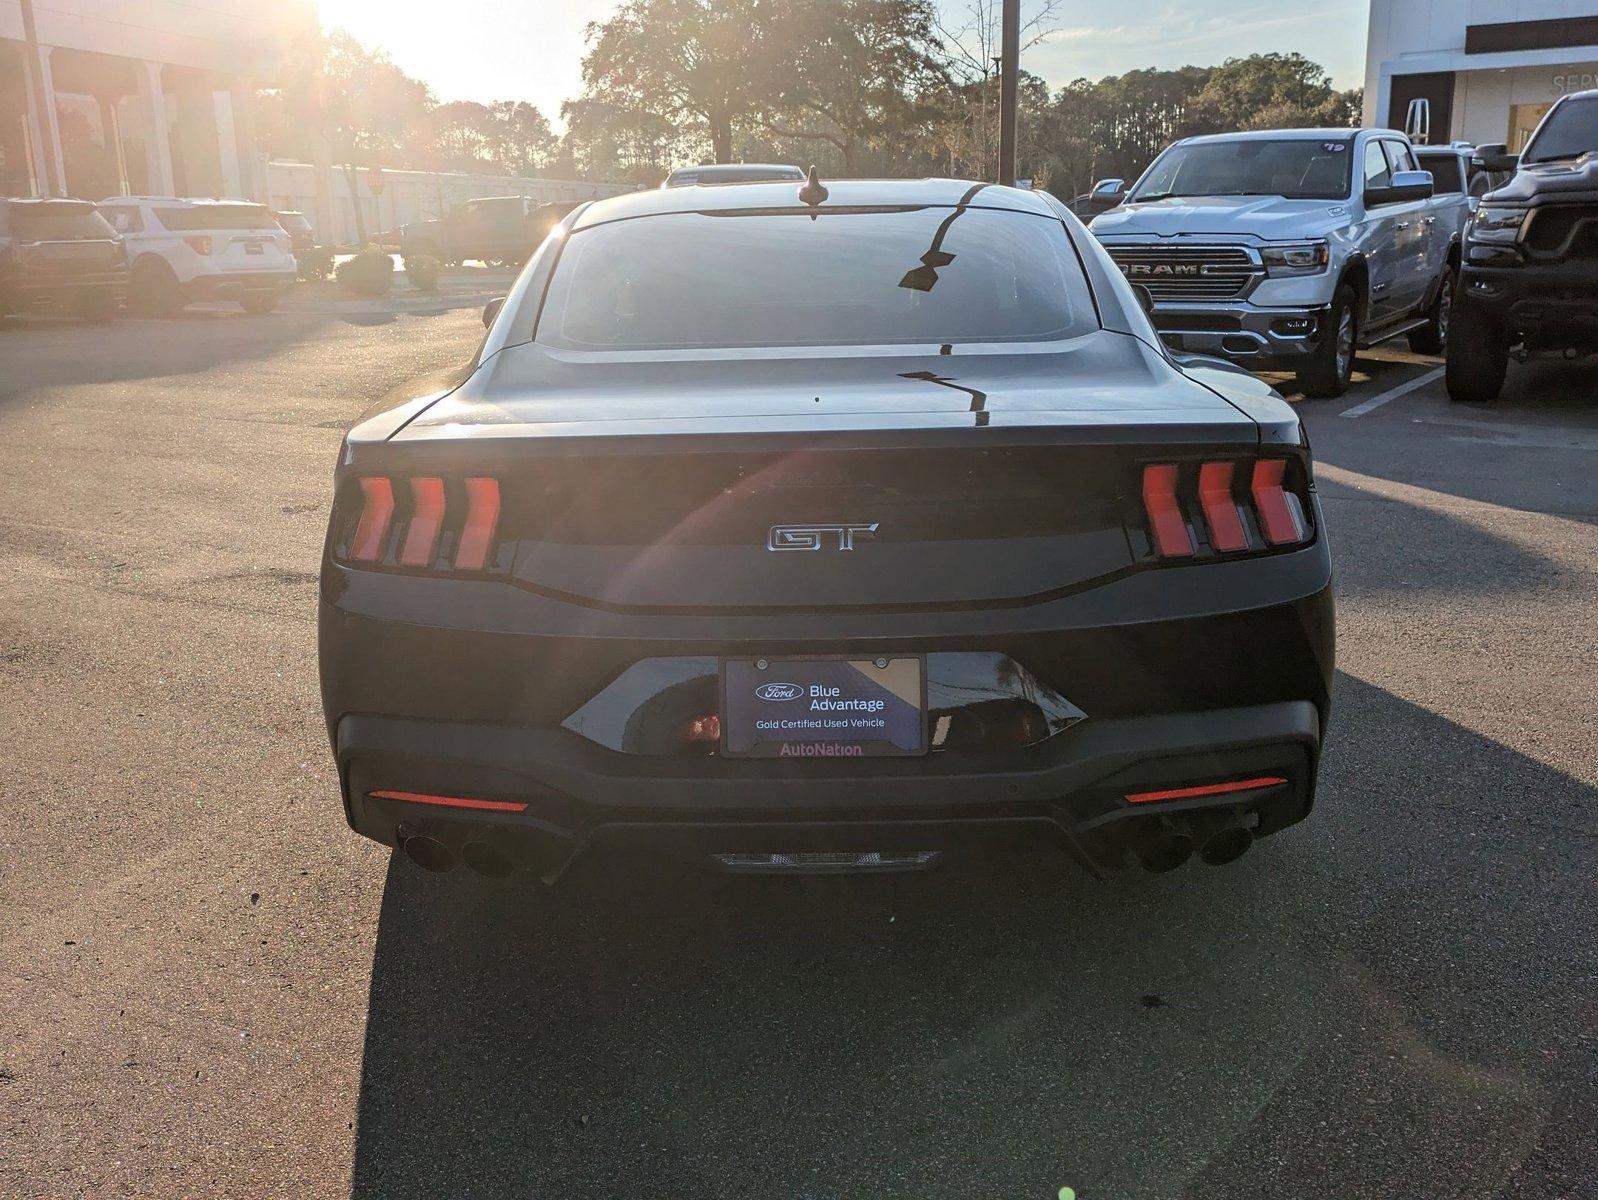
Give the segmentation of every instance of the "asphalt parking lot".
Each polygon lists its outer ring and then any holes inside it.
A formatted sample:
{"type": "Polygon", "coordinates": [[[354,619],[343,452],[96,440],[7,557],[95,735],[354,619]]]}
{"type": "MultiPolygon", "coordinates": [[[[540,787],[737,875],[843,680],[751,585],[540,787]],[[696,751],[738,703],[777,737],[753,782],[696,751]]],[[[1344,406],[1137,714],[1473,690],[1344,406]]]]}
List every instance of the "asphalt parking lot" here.
{"type": "Polygon", "coordinates": [[[93,329],[64,321],[0,321],[0,1108],[0,1196],[723,1197],[1082,1197],[1578,1198],[1598,1180],[1598,896],[1594,889],[1598,652],[1598,364],[1513,367],[1503,400],[1483,409],[1450,405],[1433,362],[1389,346],[1367,356],[1347,398],[1305,402],[1340,579],[1340,680],[1316,813],[1230,867],[1092,881],[1053,857],[970,863],[932,874],[865,879],[747,880],[621,861],[591,863],[557,893],[424,873],[345,829],[321,723],[315,668],[315,574],[340,433],[390,386],[465,358],[481,332],[475,310],[426,315],[202,314],[93,329]]]}

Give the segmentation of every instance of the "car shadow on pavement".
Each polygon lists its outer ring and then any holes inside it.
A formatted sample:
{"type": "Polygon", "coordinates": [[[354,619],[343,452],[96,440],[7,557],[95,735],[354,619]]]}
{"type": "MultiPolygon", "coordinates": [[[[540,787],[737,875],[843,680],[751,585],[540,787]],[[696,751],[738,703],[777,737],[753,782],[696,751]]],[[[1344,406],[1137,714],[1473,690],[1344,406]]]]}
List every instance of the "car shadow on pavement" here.
{"type": "Polygon", "coordinates": [[[1053,1197],[1063,1185],[1101,1197],[1486,1194],[1529,1171],[1556,1181],[1582,1153],[1578,1130],[1591,1126],[1576,1010],[1596,916],[1584,865],[1596,789],[1368,684],[1343,676],[1317,813],[1226,869],[1190,865],[1165,877],[1128,872],[1098,885],[1055,856],[1020,856],[895,877],[752,879],[618,859],[594,860],[555,893],[422,872],[398,855],[389,864],[370,989],[352,1188],[355,1197],[1053,1197]]]}

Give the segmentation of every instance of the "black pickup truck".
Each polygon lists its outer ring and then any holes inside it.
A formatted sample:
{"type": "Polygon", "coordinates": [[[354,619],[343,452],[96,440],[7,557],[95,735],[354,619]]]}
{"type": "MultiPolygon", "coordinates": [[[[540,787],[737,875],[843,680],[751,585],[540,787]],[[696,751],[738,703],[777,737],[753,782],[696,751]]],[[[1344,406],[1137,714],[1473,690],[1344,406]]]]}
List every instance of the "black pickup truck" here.
{"type": "Polygon", "coordinates": [[[1477,156],[1488,170],[1514,170],[1507,183],[1486,195],[1467,227],[1463,269],[1453,309],[1453,329],[1448,341],[1446,379],[1449,395],[1455,401],[1486,401],[1496,398],[1503,386],[1510,357],[1522,361],[1538,353],[1562,353],[1567,359],[1598,351],[1598,90],[1568,94],[1546,114],[1517,160],[1503,144],[1479,146],[1477,156]]]}
{"type": "Polygon", "coordinates": [[[449,207],[442,218],[407,224],[401,228],[401,251],[406,257],[425,255],[453,264],[471,260],[520,266],[526,260],[555,224],[575,207],[576,203],[541,203],[527,196],[481,197],[449,207]]]}

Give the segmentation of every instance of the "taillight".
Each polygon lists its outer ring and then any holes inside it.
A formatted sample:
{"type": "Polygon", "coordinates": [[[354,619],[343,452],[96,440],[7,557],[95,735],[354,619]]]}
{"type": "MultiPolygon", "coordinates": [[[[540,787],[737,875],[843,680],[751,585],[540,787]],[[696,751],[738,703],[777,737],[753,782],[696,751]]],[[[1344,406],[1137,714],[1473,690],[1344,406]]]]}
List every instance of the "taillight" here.
{"type": "Polygon", "coordinates": [[[1265,539],[1272,545],[1294,544],[1305,540],[1307,525],[1299,499],[1283,487],[1287,461],[1279,459],[1264,459],[1254,464],[1251,491],[1265,539]]]}
{"type": "Polygon", "coordinates": [[[423,477],[410,479],[413,503],[406,538],[400,553],[400,564],[408,566],[426,566],[432,563],[442,530],[446,504],[443,480],[435,477],[423,477]]]}
{"type": "Polygon", "coordinates": [[[477,477],[467,479],[465,483],[469,506],[465,525],[456,553],[454,564],[457,570],[480,570],[484,568],[498,525],[500,506],[498,481],[492,478],[477,477]]]}
{"type": "Polygon", "coordinates": [[[207,235],[185,235],[182,241],[198,254],[207,257],[211,255],[213,246],[213,239],[207,235]]]}
{"type": "Polygon", "coordinates": [[[498,481],[490,477],[472,477],[452,482],[438,475],[393,479],[383,476],[362,476],[348,498],[359,503],[359,513],[335,519],[335,527],[345,532],[335,535],[334,556],[353,563],[438,570],[482,571],[493,569],[500,526],[500,498],[498,481]]]}
{"type": "Polygon", "coordinates": [[[1163,463],[1144,466],[1141,492],[1154,553],[1160,558],[1174,558],[1254,552],[1305,543],[1313,536],[1304,501],[1298,493],[1307,483],[1304,470],[1288,458],[1270,458],[1254,461],[1216,460],[1192,464],[1163,463]]]}
{"type": "Polygon", "coordinates": [[[382,477],[365,477],[360,480],[362,496],[362,510],[350,545],[349,558],[358,561],[374,561],[380,557],[393,515],[394,501],[391,481],[382,477]]]}
{"type": "Polygon", "coordinates": [[[1174,463],[1146,466],[1143,479],[1143,498],[1156,550],[1161,557],[1187,556],[1193,553],[1192,541],[1176,495],[1178,468],[1174,463]]]}

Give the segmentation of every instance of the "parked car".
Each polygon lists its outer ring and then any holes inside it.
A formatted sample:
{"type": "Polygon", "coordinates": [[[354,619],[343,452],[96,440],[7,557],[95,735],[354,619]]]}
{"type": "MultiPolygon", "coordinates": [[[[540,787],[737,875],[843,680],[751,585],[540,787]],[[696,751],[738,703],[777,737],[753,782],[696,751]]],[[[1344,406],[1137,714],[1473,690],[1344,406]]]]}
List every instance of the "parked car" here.
{"type": "Polygon", "coordinates": [[[176,314],[188,303],[203,300],[233,300],[252,314],[271,312],[295,278],[296,266],[287,235],[264,205],[243,201],[157,196],[119,196],[102,201],[98,210],[125,241],[130,265],[128,308],[137,314],[159,316],[176,314]]]}
{"type": "Polygon", "coordinates": [[[96,322],[114,320],[123,302],[128,276],[125,246],[110,225],[98,215],[92,202],[63,199],[10,199],[0,199],[0,315],[32,311],[61,311],[96,322]]]}
{"type": "Polygon", "coordinates": [[[1416,145],[1414,149],[1420,168],[1433,174],[1434,196],[1440,198],[1464,194],[1466,199],[1466,219],[1476,208],[1481,198],[1508,179],[1507,173],[1490,171],[1482,163],[1473,144],[1465,142],[1456,142],[1446,146],[1416,145]]]}
{"type": "Polygon", "coordinates": [[[313,228],[308,220],[301,212],[293,210],[273,211],[272,217],[283,230],[289,234],[291,250],[296,253],[313,249],[316,243],[313,228]]]}
{"type": "Polygon", "coordinates": [[[449,207],[441,218],[405,224],[400,228],[400,250],[405,256],[426,255],[454,265],[472,259],[488,263],[523,264],[542,239],[549,227],[542,214],[543,204],[527,196],[483,197],[449,207]]]}
{"type": "Polygon", "coordinates": [[[1598,90],[1568,94],[1556,102],[1536,128],[1518,159],[1502,144],[1479,146],[1478,155],[1486,169],[1513,172],[1505,184],[1484,196],[1466,232],[1464,270],[1456,302],[1456,337],[1448,352],[1446,382],[1449,396],[1458,402],[1496,399],[1502,389],[1511,355],[1523,360],[1539,353],[1560,353],[1569,358],[1598,351],[1598,90]]]}
{"type": "Polygon", "coordinates": [[[707,164],[678,168],[670,172],[662,184],[662,188],[789,180],[803,181],[807,174],[797,166],[789,164],[763,164],[739,163],[735,164],[707,164]]]}
{"type": "Polygon", "coordinates": [[[1294,410],[1261,381],[1229,363],[1170,355],[1111,259],[1061,203],[1045,193],[932,178],[652,190],[586,204],[541,249],[508,299],[489,306],[487,336],[469,367],[358,422],[342,444],[321,577],[320,664],[326,720],[350,825],[428,868],[557,875],[576,853],[624,840],[741,871],[909,869],[985,841],[1035,837],[1066,848],[1094,869],[1227,861],[1310,812],[1333,671],[1331,561],[1304,431],[1294,410]]]}
{"type": "Polygon", "coordinates": [[[1464,195],[1434,197],[1432,179],[1420,169],[1406,135],[1390,130],[1321,129],[1260,131],[1183,139],[1164,150],[1129,192],[1115,180],[1094,189],[1101,207],[1115,206],[1092,220],[1093,231],[1128,278],[1147,287],[1154,301],[1153,322],[1172,346],[1222,356],[1250,367],[1293,370],[1310,396],[1336,396],[1347,390],[1357,349],[1405,332],[1417,352],[1438,353],[1444,349],[1458,258],[1457,232],[1467,206],[1464,195]]]}

